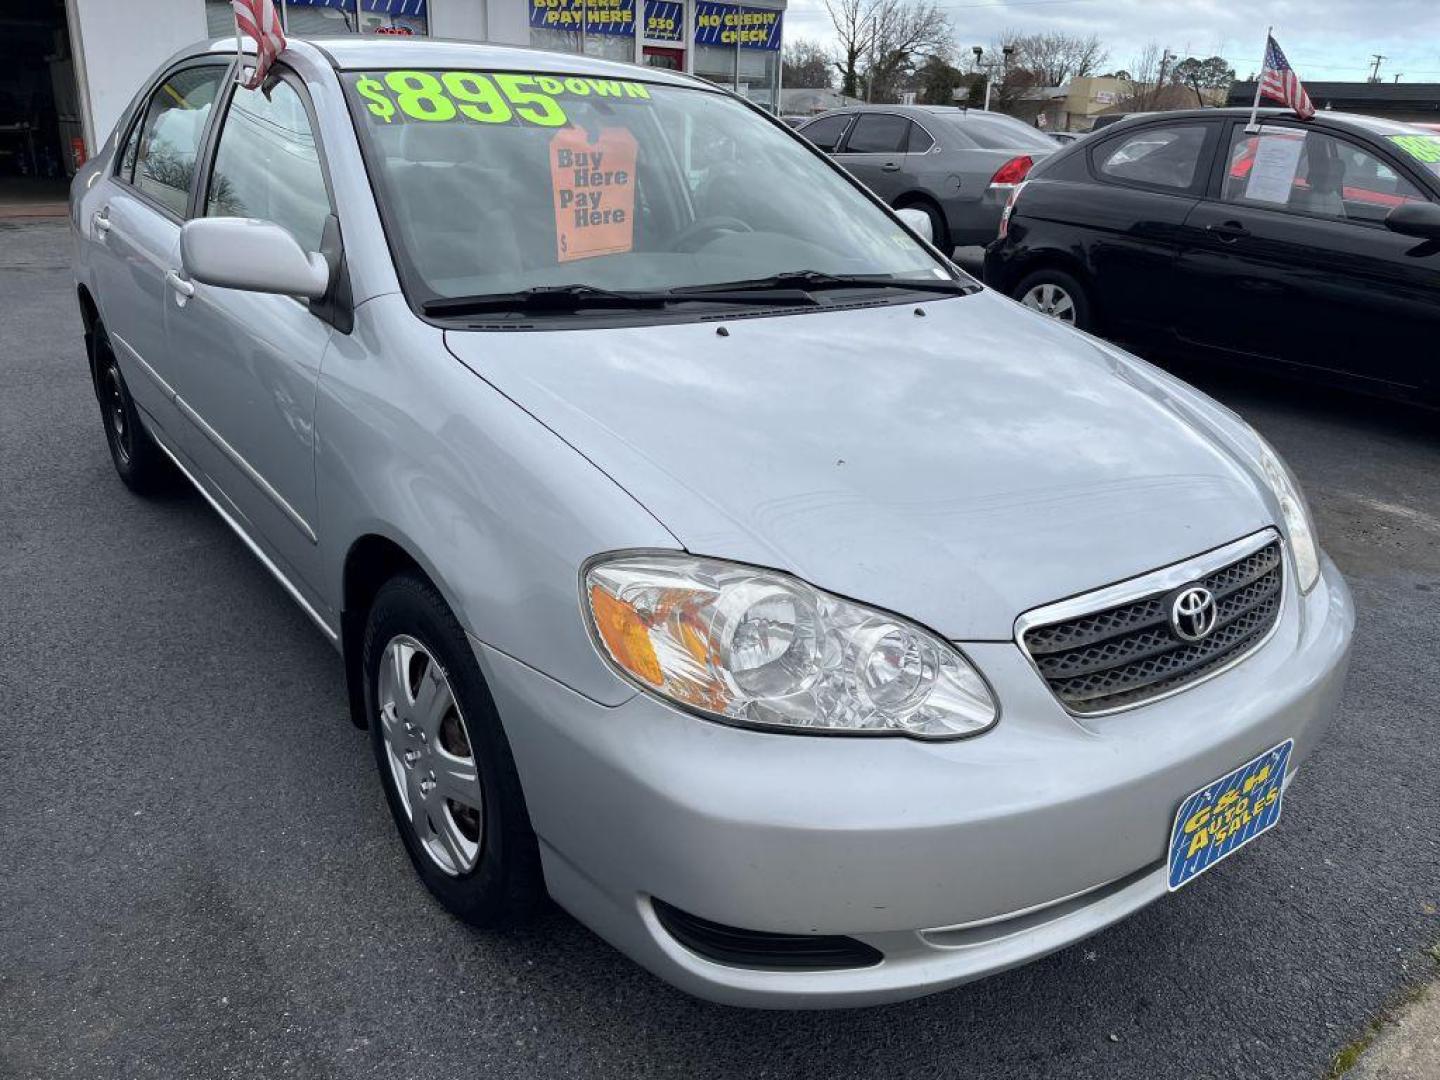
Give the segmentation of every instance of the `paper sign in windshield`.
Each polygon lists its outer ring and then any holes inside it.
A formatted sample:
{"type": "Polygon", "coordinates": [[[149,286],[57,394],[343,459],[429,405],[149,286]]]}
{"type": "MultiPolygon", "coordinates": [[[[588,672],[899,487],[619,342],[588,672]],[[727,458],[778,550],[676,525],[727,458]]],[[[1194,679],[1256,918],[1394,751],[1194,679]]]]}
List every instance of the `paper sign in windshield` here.
{"type": "Polygon", "coordinates": [[[595,142],[589,142],[583,129],[576,127],[558,132],[550,141],[550,160],[555,212],[558,262],[564,262],[633,250],[634,179],[637,147],[633,134],[626,128],[604,128],[595,142]]]}
{"type": "Polygon", "coordinates": [[[1280,204],[1287,204],[1294,186],[1304,141],[1303,136],[1278,135],[1265,134],[1260,137],[1246,186],[1244,198],[1250,200],[1280,204]]]}

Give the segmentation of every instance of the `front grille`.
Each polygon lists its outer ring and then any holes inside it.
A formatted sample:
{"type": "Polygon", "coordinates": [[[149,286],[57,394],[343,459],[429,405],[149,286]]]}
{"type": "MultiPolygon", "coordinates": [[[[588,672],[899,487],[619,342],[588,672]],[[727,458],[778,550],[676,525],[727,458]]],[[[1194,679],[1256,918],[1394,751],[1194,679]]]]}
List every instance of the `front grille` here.
{"type": "Polygon", "coordinates": [[[1199,642],[1186,641],[1170,627],[1170,602],[1180,589],[1166,588],[1114,606],[1068,619],[1026,627],[1020,642],[1053,692],[1072,713],[1091,714],[1132,706],[1191,684],[1241,656],[1265,638],[1279,616],[1282,594],[1283,561],[1278,539],[1183,586],[1201,585],[1215,596],[1217,617],[1213,631],[1199,642]]]}

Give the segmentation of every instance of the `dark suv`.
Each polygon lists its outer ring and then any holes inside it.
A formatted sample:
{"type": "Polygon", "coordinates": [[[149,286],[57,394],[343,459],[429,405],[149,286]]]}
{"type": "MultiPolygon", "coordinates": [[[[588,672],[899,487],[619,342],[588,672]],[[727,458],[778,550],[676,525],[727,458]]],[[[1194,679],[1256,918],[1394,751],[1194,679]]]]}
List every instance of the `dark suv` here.
{"type": "Polygon", "coordinates": [[[1390,395],[1440,397],[1440,371],[1433,348],[1440,331],[1440,133],[1386,120],[1327,112],[1306,123],[1285,111],[1265,109],[1253,130],[1248,109],[1211,109],[1147,115],[1122,122],[1048,158],[1010,198],[997,240],[986,250],[986,282],[1033,308],[1086,329],[1175,352],[1291,368],[1310,375],[1390,395]]]}

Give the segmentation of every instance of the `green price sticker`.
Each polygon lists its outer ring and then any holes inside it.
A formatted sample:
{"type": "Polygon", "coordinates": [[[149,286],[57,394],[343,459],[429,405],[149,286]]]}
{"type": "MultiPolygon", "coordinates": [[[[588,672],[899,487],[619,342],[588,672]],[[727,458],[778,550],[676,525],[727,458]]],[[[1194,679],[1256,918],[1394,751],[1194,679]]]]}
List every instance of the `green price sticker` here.
{"type": "Polygon", "coordinates": [[[1408,135],[1392,135],[1388,138],[1414,159],[1428,165],[1440,164],[1440,135],[1429,135],[1412,134],[1408,135]]]}
{"type": "Polygon", "coordinates": [[[651,96],[643,82],[511,73],[392,71],[357,79],[355,87],[372,117],[383,124],[398,121],[440,122],[463,121],[500,124],[515,121],[543,127],[563,127],[569,122],[562,100],[581,97],[647,99],[651,96]]]}

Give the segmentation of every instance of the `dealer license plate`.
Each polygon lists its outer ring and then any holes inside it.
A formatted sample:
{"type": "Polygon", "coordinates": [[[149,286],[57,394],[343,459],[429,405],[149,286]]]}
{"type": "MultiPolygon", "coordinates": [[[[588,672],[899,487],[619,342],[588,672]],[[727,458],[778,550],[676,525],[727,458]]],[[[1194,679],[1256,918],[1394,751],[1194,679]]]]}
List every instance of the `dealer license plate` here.
{"type": "Polygon", "coordinates": [[[1280,816],[1284,780],[1294,743],[1289,739],[1190,795],[1182,803],[1173,824],[1169,849],[1169,890],[1176,890],[1275,825],[1280,816]]]}

